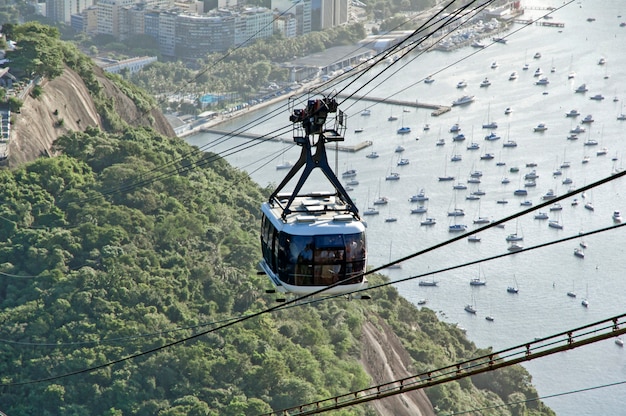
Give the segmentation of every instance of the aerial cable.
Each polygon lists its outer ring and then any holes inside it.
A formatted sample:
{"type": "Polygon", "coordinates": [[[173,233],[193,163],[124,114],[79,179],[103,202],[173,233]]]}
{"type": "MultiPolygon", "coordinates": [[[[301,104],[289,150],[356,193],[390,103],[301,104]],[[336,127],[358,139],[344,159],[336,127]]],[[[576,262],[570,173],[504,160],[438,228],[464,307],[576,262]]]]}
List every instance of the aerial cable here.
{"type": "Polygon", "coordinates": [[[504,407],[509,407],[520,404],[535,402],[540,400],[544,401],[547,399],[586,392],[626,384],[626,380],[589,387],[548,395],[516,401],[512,401],[499,405],[486,406],[481,408],[475,408],[468,410],[450,413],[442,413],[441,416],[454,416],[477,412],[504,407]]]}
{"type": "Polygon", "coordinates": [[[277,411],[264,414],[264,416],[285,414],[294,415],[307,415],[316,414],[377,400],[453,381],[483,373],[488,372],[581,347],[621,335],[626,333],[626,313],[617,316],[563,332],[505,349],[436,369],[369,387],[364,389],[277,411]]]}
{"type": "MultiPolygon", "coordinates": [[[[227,328],[241,322],[282,309],[290,305],[295,305],[307,298],[311,299],[318,295],[322,295],[327,290],[340,284],[342,282],[337,282],[314,292],[289,300],[284,303],[250,314],[218,326],[166,344],[130,355],[95,366],[59,375],[33,380],[10,383],[0,383],[0,387],[32,384],[60,379],[80,374],[87,373],[169,348],[217,331],[227,328]]],[[[488,225],[435,245],[429,248],[404,257],[389,264],[395,264],[409,259],[444,246],[467,236],[516,218],[529,212],[571,196],[575,193],[570,192],[540,204],[532,209],[528,209],[496,221],[488,225]]],[[[626,175],[626,170],[612,176],[582,187],[577,191],[582,192],[609,181],[615,178],[626,175]]],[[[362,275],[370,275],[389,266],[385,265],[367,271],[362,275]]],[[[577,235],[563,239],[563,241],[581,237],[577,235]]],[[[610,229],[617,228],[626,225],[625,223],[610,227],[610,229]]],[[[588,233],[589,234],[605,231],[604,229],[588,233]]],[[[555,243],[545,243],[538,247],[550,245],[555,243]]],[[[518,253],[505,253],[506,255],[519,254],[518,253]]],[[[388,284],[399,283],[396,281],[388,284]]],[[[412,279],[408,278],[400,281],[412,279]]]]}
{"type": "MultiPolygon", "coordinates": [[[[228,138],[237,135],[237,133],[244,131],[249,125],[257,125],[261,119],[267,118],[266,114],[240,127],[236,130],[225,135],[199,148],[201,149],[209,146],[209,145],[222,142],[228,138]]],[[[164,176],[160,175],[159,176],[145,179],[135,185],[131,184],[124,188],[117,188],[113,190],[103,192],[104,195],[120,192],[127,192],[131,190],[135,187],[141,187],[158,180],[164,176]]],[[[146,175],[160,170],[182,160],[186,157],[197,153],[197,149],[178,158],[174,161],[172,161],[146,172],[146,175]]],[[[175,169],[166,174],[177,174],[180,170],[175,169]]],[[[273,113],[277,113],[283,109],[281,108],[277,108],[271,112],[273,113]]],[[[190,169],[194,167],[192,166],[187,168],[190,169]]],[[[449,5],[455,2],[451,1],[449,5]]],[[[437,15],[442,12],[441,11],[437,13],[437,15]]]]}
{"type": "MultiPolygon", "coordinates": [[[[420,41],[411,46],[405,54],[415,49],[426,39],[434,35],[437,31],[450,24],[450,22],[455,21],[461,13],[478,0],[472,0],[467,4],[458,9],[456,9],[452,15],[438,27],[435,31],[431,31],[428,35],[424,36],[420,41]]],[[[361,90],[367,85],[372,82],[377,78],[381,76],[390,68],[394,65],[389,65],[362,86],[349,95],[341,104],[361,90]]],[[[411,36],[416,36],[419,32],[425,28],[425,24],[428,23],[437,17],[439,13],[432,17],[419,28],[415,30],[411,36]]],[[[344,90],[358,80],[365,73],[362,73],[348,84],[344,89],[344,90]]],[[[479,5],[471,11],[475,11],[482,7],[487,7],[485,6],[495,0],[489,0],[483,5],[479,5]]],[[[444,8],[454,3],[454,0],[447,4],[444,8]]],[[[401,44],[395,46],[399,47],[401,44]]],[[[442,9],[440,13],[444,10],[442,9]]]]}

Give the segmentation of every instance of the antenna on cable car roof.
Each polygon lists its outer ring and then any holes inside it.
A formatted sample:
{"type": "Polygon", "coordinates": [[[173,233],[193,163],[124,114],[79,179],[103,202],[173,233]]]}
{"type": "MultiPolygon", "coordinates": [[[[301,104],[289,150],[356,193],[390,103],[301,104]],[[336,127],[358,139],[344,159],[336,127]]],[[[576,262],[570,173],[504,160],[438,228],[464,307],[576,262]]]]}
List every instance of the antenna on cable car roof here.
{"type": "Polygon", "coordinates": [[[335,190],[334,196],[339,199],[346,207],[345,211],[350,212],[359,220],[358,210],[328,163],[325,144],[329,142],[336,142],[343,141],[346,128],[346,115],[338,107],[337,101],[333,98],[323,97],[308,100],[305,108],[294,109],[294,100],[289,102],[290,115],[289,119],[293,124],[293,141],[301,147],[301,153],[297,161],[270,197],[270,201],[281,205],[281,201],[276,197],[279,193],[303,166],[304,170],[287,202],[283,208],[282,219],[291,213],[290,207],[296,197],[314,168],[320,168],[335,190]],[[329,114],[334,114],[330,120],[329,114]]]}

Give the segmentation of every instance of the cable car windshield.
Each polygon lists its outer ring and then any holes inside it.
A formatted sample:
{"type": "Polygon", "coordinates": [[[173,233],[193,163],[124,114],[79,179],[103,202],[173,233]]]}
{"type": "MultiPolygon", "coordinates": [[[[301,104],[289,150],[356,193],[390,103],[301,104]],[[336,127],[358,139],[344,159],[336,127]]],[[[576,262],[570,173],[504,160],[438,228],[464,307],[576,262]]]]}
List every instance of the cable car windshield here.
{"type": "Polygon", "coordinates": [[[366,254],[364,233],[350,234],[339,234],[310,236],[292,235],[281,233],[278,245],[284,255],[278,255],[278,269],[282,281],[290,285],[303,286],[327,286],[343,280],[342,284],[352,284],[362,281],[362,274],[365,270],[366,254]]]}

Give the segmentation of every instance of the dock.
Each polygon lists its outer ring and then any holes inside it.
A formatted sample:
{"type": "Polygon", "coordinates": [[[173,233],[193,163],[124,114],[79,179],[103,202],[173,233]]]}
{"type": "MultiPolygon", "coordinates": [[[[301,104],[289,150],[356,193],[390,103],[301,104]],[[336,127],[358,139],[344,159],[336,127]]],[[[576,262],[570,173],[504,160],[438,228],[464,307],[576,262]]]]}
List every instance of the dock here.
{"type": "Polygon", "coordinates": [[[409,101],[393,99],[384,99],[366,96],[351,95],[349,96],[343,94],[339,94],[338,97],[341,98],[348,98],[353,99],[358,101],[379,103],[383,103],[405,107],[418,108],[423,108],[433,110],[431,113],[431,116],[438,116],[447,112],[451,110],[451,106],[447,106],[438,104],[433,104],[417,101],[409,101]]]}
{"type": "MultiPolygon", "coordinates": [[[[227,131],[210,128],[203,128],[202,132],[220,135],[223,136],[229,136],[234,137],[234,136],[256,140],[273,141],[288,143],[294,143],[294,138],[270,137],[264,135],[247,132],[232,133],[227,131]]],[[[373,145],[373,141],[367,140],[369,141],[364,141],[355,145],[343,145],[338,142],[335,142],[335,146],[329,147],[330,151],[335,149],[339,151],[354,153],[364,149],[373,145]]]]}

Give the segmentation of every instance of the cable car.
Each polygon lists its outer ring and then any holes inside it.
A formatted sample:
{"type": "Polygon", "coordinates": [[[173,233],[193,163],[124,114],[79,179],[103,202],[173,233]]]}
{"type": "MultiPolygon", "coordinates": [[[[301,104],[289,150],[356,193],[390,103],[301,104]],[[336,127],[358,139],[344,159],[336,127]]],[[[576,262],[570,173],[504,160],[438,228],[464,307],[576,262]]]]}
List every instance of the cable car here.
{"type": "Polygon", "coordinates": [[[367,287],[367,280],[363,274],[366,270],[367,252],[364,224],[361,220],[357,208],[328,164],[325,143],[344,141],[346,115],[338,109],[337,102],[332,98],[309,99],[305,109],[294,109],[294,103],[290,101],[290,120],[293,124],[293,137],[296,144],[301,147],[300,157],[266,202],[262,204],[261,244],[263,256],[260,266],[278,292],[299,295],[321,294],[326,295],[347,294],[367,287]],[[314,169],[320,169],[334,189],[322,192],[301,192],[306,180],[314,169]],[[281,192],[287,183],[297,175],[302,168],[303,170],[292,192],[281,192]]]}

